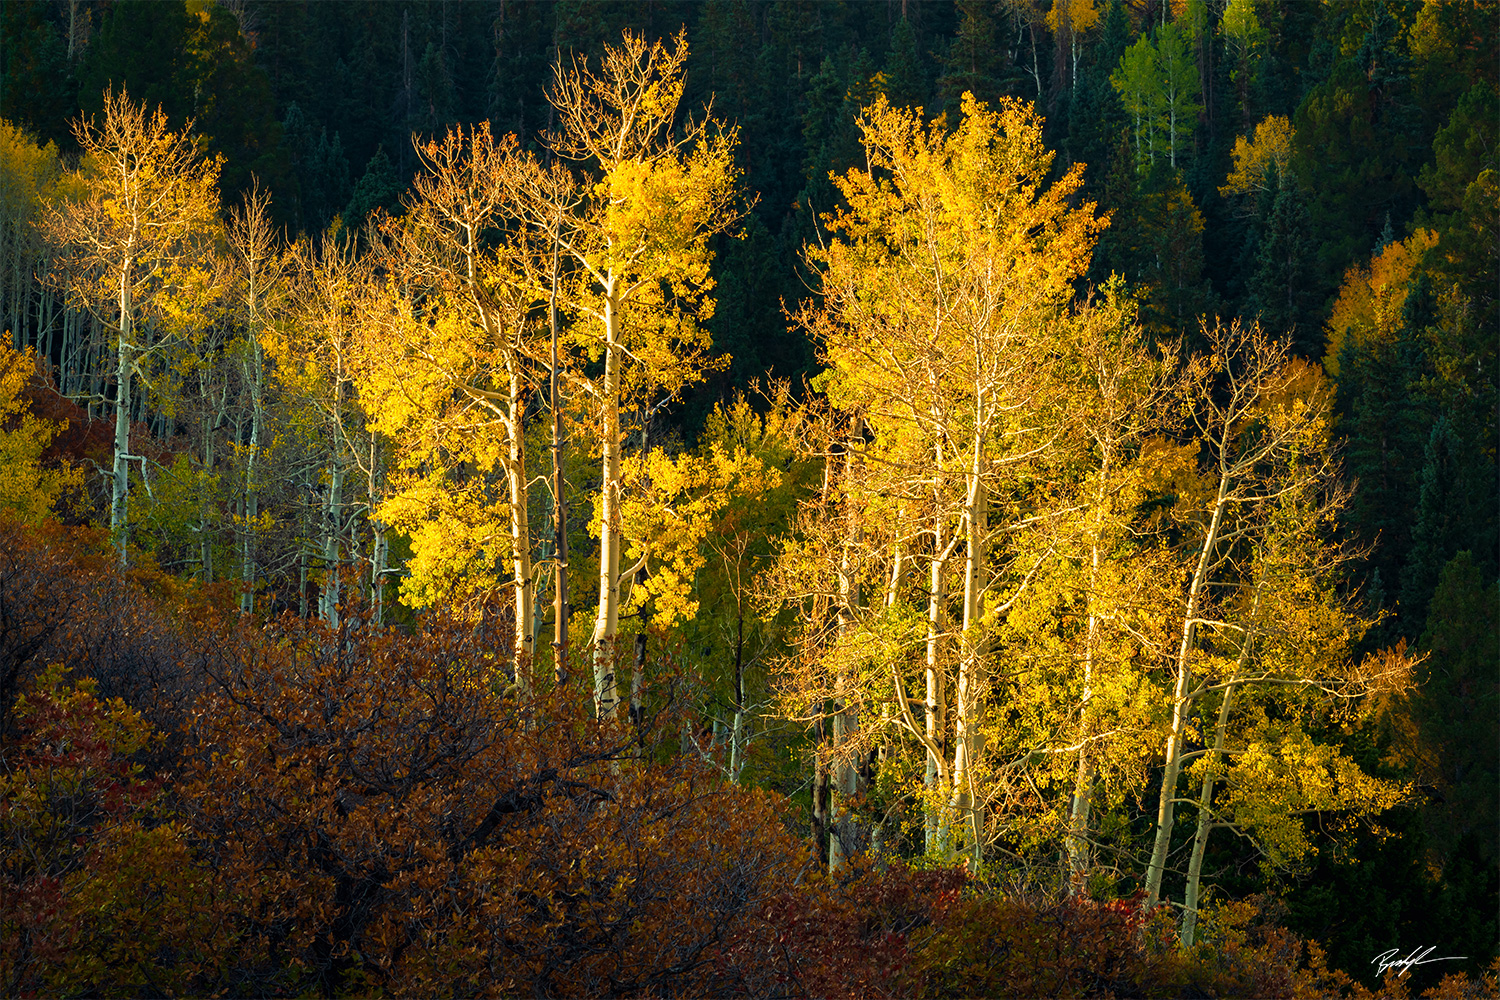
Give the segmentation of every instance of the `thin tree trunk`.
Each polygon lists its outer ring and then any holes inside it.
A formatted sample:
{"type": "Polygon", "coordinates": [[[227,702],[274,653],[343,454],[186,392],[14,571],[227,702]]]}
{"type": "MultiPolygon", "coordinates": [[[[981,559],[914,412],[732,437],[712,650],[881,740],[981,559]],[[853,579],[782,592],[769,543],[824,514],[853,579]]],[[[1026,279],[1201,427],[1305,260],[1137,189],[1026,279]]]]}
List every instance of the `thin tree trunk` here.
{"type": "Polygon", "coordinates": [[[1145,908],[1150,909],[1160,900],[1162,884],[1175,816],[1176,787],[1181,768],[1182,748],[1192,704],[1190,659],[1196,631],[1197,620],[1211,568],[1223,516],[1228,503],[1230,481],[1227,471],[1222,471],[1214,507],[1191,582],[1185,607],[1180,644],[1176,660],[1176,676],[1171,729],[1168,737],[1165,765],[1159,799],[1155,839],[1147,873],[1145,908]]]}
{"type": "Polygon", "coordinates": [[[513,667],[514,679],[524,698],[529,698],[532,689],[531,674],[534,651],[534,587],[529,518],[528,483],[524,443],[522,386],[518,358],[512,356],[509,361],[509,413],[508,422],[509,450],[506,468],[509,491],[516,630],[513,667]]]}
{"type": "Polygon", "coordinates": [[[372,431],[370,441],[369,470],[367,488],[367,507],[372,535],[370,562],[371,569],[370,582],[370,599],[376,626],[383,625],[383,588],[388,562],[388,542],[385,524],[374,513],[379,505],[381,484],[377,438],[372,431]]]}
{"type": "Polygon", "coordinates": [[[744,762],[744,737],[745,693],[743,653],[744,649],[744,623],[745,617],[742,605],[737,608],[736,635],[734,654],[734,716],[731,733],[731,746],[729,770],[731,782],[738,785],[744,762]]]}
{"type": "Polygon", "coordinates": [[[599,719],[616,719],[618,696],[616,683],[614,642],[618,631],[620,588],[621,525],[620,520],[620,451],[621,447],[619,413],[621,346],[619,342],[617,288],[614,279],[605,287],[605,368],[602,386],[603,425],[602,430],[600,558],[598,613],[593,637],[594,681],[596,711],[599,719]]]}
{"type": "Polygon", "coordinates": [[[928,744],[924,780],[927,795],[924,807],[925,850],[930,854],[940,851],[940,828],[946,777],[946,730],[945,677],[941,656],[941,639],[945,626],[947,546],[944,541],[946,519],[941,508],[941,489],[938,485],[934,490],[933,536],[934,553],[930,566],[925,664],[926,669],[925,730],[928,744]]]}
{"type": "Polygon", "coordinates": [[[1107,449],[1101,460],[1100,483],[1096,496],[1096,508],[1086,600],[1088,609],[1084,656],[1084,674],[1079,726],[1079,749],[1070,817],[1068,846],[1070,877],[1069,893],[1079,897],[1086,893],[1087,876],[1091,865],[1089,841],[1090,801],[1093,779],[1093,770],[1088,750],[1088,744],[1099,626],[1097,591],[1100,567],[1104,513],[1111,456],[1107,449]]]}
{"type": "Polygon", "coordinates": [[[978,750],[977,713],[982,680],[984,646],[980,638],[984,563],[984,543],[987,532],[987,492],[981,469],[982,451],[980,437],[976,434],[968,479],[964,515],[965,543],[963,628],[956,708],[951,807],[952,820],[969,826],[970,848],[976,873],[981,866],[983,845],[980,817],[972,792],[971,768],[978,750]]]}
{"type": "Polygon", "coordinates": [[[568,628],[568,567],[567,506],[564,492],[563,441],[559,384],[559,332],[556,305],[559,274],[559,257],[556,236],[554,232],[552,272],[548,312],[551,343],[550,400],[552,419],[552,455],[554,555],[554,676],[559,687],[567,681],[568,628]]]}
{"type": "Polygon", "coordinates": [[[245,497],[244,508],[244,524],[241,542],[241,578],[242,582],[241,609],[247,613],[254,611],[254,588],[256,576],[255,548],[257,519],[259,515],[257,465],[261,444],[264,419],[264,357],[256,326],[254,297],[252,292],[250,333],[251,347],[249,381],[251,392],[251,427],[244,482],[245,497]]]}
{"type": "Polygon", "coordinates": [[[111,514],[111,535],[121,566],[125,565],[128,542],[128,466],[133,364],[130,283],[131,269],[128,262],[122,267],[118,292],[119,326],[117,346],[115,420],[111,514]]]}
{"type": "Polygon", "coordinates": [[[1189,948],[1193,945],[1199,906],[1202,868],[1208,838],[1213,827],[1212,804],[1219,762],[1222,758],[1228,719],[1236,683],[1246,672],[1255,636],[1262,589],[1258,580],[1242,645],[1234,673],[1224,690],[1216,727],[1213,747],[1205,769],[1199,796],[1197,828],[1188,867],[1181,932],[1182,947],[1189,948]]]}
{"type": "Polygon", "coordinates": [[[340,542],[342,491],[344,472],[340,458],[335,456],[329,467],[330,483],[326,497],[323,521],[323,557],[325,569],[325,577],[320,596],[320,618],[331,627],[337,628],[339,623],[338,613],[340,593],[340,542]]]}
{"type": "MultiPolygon", "coordinates": [[[[843,838],[850,823],[846,804],[858,794],[858,776],[843,746],[857,730],[857,721],[852,718],[846,703],[847,677],[841,671],[835,680],[832,726],[834,757],[830,763],[831,777],[829,784],[829,871],[837,871],[845,862],[843,838]]],[[[847,634],[853,623],[853,611],[861,602],[860,588],[855,579],[852,550],[857,541],[858,524],[852,507],[846,507],[847,523],[840,561],[838,582],[840,595],[838,611],[838,631],[841,637],[847,634]]],[[[856,449],[852,442],[862,434],[862,420],[855,416],[850,429],[849,443],[845,450],[844,481],[849,484],[854,473],[856,449]]]]}

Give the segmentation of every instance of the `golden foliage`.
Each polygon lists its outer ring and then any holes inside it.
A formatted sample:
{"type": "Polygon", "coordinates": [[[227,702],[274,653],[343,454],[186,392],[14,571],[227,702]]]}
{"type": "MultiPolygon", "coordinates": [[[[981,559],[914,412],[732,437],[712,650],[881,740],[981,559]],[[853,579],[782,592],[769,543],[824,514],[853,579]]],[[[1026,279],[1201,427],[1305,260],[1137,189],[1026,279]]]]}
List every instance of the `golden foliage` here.
{"type": "Polygon", "coordinates": [[[1252,138],[1237,137],[1232,152],[1234,164],[1225,184],[1219,187],[1220,196],[1245,195],[1265,191],[1269,186],[1268,178],[1274,177],[1278,184],[1286,184],[1287,170],[1290,158],[1293,130],[1288,117],[1271,115],[1256,126],[1252,138]]]}
{"type": "Polygon", "coordinates": [[[35,524],[52,515],[64,494],[82,489],[81,471],[68,465],[48,465],[41,460],[49,444],[65,427],[57,422],[41,419],[33,415],[22,392],[40,378],[37,359],[31,351],[14,351],[8,344],[0,343],[0,470],[0,509],[24,523],[35,524]]]}
{"type": "Polygon", "coordinates": [[[1433,230],[1419,228],[1406,240],[1391,243],[1374,255],[1367,266],[1353,265],[1346,272],[1325,329],[1327,334],[1327,351],[1324,364],[1330,375],[1338,375],[1340,355],[1346,344],[1352,347],[1370,343],[1391,341],[1400,326],[1410,283],[1423,266],[1426,255],[1439,241],[1433,230]]]}

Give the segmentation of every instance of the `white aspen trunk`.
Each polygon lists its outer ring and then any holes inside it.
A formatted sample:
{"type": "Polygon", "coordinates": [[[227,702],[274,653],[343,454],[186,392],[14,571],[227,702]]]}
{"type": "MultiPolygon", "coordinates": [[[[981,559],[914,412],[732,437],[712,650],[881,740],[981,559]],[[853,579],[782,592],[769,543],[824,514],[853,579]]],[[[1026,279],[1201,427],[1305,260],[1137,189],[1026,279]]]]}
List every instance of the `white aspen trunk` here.
{"type": "Polygon", "coordinates": [[[335,456],[329,467],[330,484],[328,489],[323,522],[323,556],[325,568],[325,580],[319,596],[320,618],[332,628],[337,628],[339,623],[338,613],[340,593],[340,542],[341,498],[344,472],[340,458],[335,456]]]}
{"type": "Polygon", "coordinates": [[[593,638],[595,709],[600,719],[617,719],[618,694],[616,681],[614,644],[618,629],[621,542],[620,533],[620,440],[619,404],[621,352],[616,280],[612,276],[605,288],[605,365],[601,400],[603,423],[602,429],[600,562],[599,571],[599,607],[593,638]]]}
{"type": "Polygon", "coordinates": [[[552,270],[548,313],[551,348],[550,387],[550,402],[552,421],[551,455],[553,488],[554,628],[554,677],[559,688],[567,679],[568,614],[568,573],[567,505],[564,492],[563,443],[559,378],[559,351],[556,303],[559,274],[558,249],[554,231],[552,270]]]}
{"type": "Polygon", "coordinates": [[[1257,584],[1247,627],[1234,673],[1224,690],[1215,732],[1214,742],[1200,790],[1197,826],[1188,867],[1180,938],[1184,948],[1190,948],[1194,943],[1200,896],[1202,866],[1207,842],[1213,827],[1212,803],[1216,782],[1218,764],[1222,757],[1229,714],[1238,678],[1244,676],[1248,665],[1256,629],[1261,590],[1257,584]]]}
{"type": "Polygon", "coordinates": [[[1145,909],[1153,908],[1161,897],[1161,889],[1175,816],[1175,793],[1181,766],[1182,746],[1192,704],[1190,660],[1202,598],[1207,584],[1224,512],[1227,506],[1230,481],[1227,471],[1222,471],[1215,503],[1193,575],[1185,607],[1180,645],[1176,660],[1176,676],[1171,729],[1168,736],[1165,767],[1159,799],[1155,839],[1147,873],[1145,909]]]}
{"type": "Polygon", "coordinates": [[[1070,815],[1068,848],[1070,876],[1069,892],[1075,896],[1084,896],[1091,862],[1089,842],[1090,802],[1093,774],[1088,745],[1099,623],[1096,592],[1099,578],[1104,512],[1110,463],[1109,453],[1106,448],[1101,465],[1099,489],[1096,493],[1096,512],[1086,597],[1088,611],[1084,656],[1084,673],[1079,725],[1079,748],[1070,815]]]}
{"type": "Polygon", "coordinates": [[[529,519],[528,483],[522,422],[524,403],[517,359],[513,356],[508,360],[509,376],[508,458],[506,469],[509,491],[516,630],[513,667],[514,679],[523,698],[529,699],[532,690],[531,675],[534,652],[534,586],[529,519]]]}
{"type": "MultiPolygon", "coordinates": [[[[198,527],[200,554],[200,578],[205,584],[212,582],[212,550],[210,524],[210,509],[206,490],[201,490],[199,497],[199,518],[198,527]]],[[[206,482],[208,476],[212,475],[214,460],[214,435],[223,412],[222,405],[218,410],[206,417],[204,425],[204,441],[203,470],[206,482]]],[[[201,390],[206,397],[211,398],[212,389],[206,387],[201,390]]]]}
{"type": "Polygon", "coordinates": [[[984,564],[984,539],[987,532],[987,492],[982,476],[982,438],[976,430],[967,485],[964,514],[965,540],[963,623],[957,697],[950,811],[953,822],[967,825],[975,872],[981,868],[983,847],[981,823],[973,793],[971,768],[978,749],[978,699],[983,680],[983,643],[980,639],[984,564]]]}
{"type": "Polygon", "coordinates": [[[930,567],[925,665],[926,669],[925,730],[928,745],[924,781],[927,796],[924,808],[925,849],[930,855],[941,850],[939,837],[943,790],[946,785],[946,730],[945,677],[941,660],[941,637],[945,626],[946,568],[945,518],[941,510],[940,488],[934,488],[933,540],[934,552],[930,567]]]}
{"type": "Polygon", "coordinates": [[[301,546],[299,554],[299,607],[298,614],[300,618],[307,619],[309,610],[307,589],[308,585],[308,552],[305,543],[301,546]]]}
{"type": "Polygon", "coordinates": [[[121,269],[118,293],[119,325],[117,345],[115,419],[111,513],[111,536],[122,566],[127,562],[128,530],[128,457],[130,453],[129,440],[133,362],[130,287],[131,266],[128,260],[121,269]]]}
{"type": "Polygon", "coordinates": [[[14,290],[20,284],[18,280],[20,248],[21,214],[21,199],[17,196],[14,200],[14,212],[0,219],[0,276],[0,318],[4,317],[8,309],[12,315],[8,326],[12,340],[12,349],[19,351],[26,345],[20,323],[14,317],[14,290]]]}
{"type": "MultiPolygon", "coordinates": [[[[843,745],[854,734],[855,726],[847,711],[846,696],[849,681],[841,670],[836,678],[832,722],[832,742],[836,755],[832,764],[829,785],[829,872],[836,871],[846,863],[842,835],[848,823],[846,803],[857,794],[857,776],[843,749],[843,745]]],[[[847,635],[852,623],[852,611],[862,600],[855,580],[852,548],[856,542],[858,527],[853,509],[849,505],[850,484],[854,468],[854,439],[860,435],[862,424],[860,417],[854,417],[846,449],[844,474],[846,523],[845,542],[841,551],[838,581],[840,598],[838,609],[838,632],[841,637],[847,635]]]]}
{"type": "Polygon", "coordinates": [[[1177,105],[1175,87],[1168,93],[1169,121],[1169,158],[1170,164],[1175,170],[1176,164],[1175,156],[1177,147],[1176,113],[1177,105]]]}
{"type": "MultiPolygon", "coordinates": [[[[904,559],[901,541],[898,537],[893,545],[891,573],[887,585],[883,603],[887,609],[893,608],[899,593],[900,584],[904,568],[904,559]]],[[[903,503],[898,509],[897,518],[897,525],[906,525],[906,507],[903,503]]]]}
{"type": "Polygon", "coordinates": [[[255,550],[256,526],[259,511],[258,504],[257,462],[260,451],[264,418],[264,358],[254,320],[254,299],[252,295],[251,346],[249,381],[251,392],[251,428],[244,483],[245,496],[244,511],[245,522],[241,542],[241,577],[242,583],[241,610],[247,613],[254,611],[254,587],[256,576],[255,550]]]}
{"type": "Polygon", "coordinates": [[[745,693],[743,655],[744,645],[744,612],[742,605],[738,608],[735,652],[734,689],[734,717],[732,722],[729,773],[731,783],[738,784],[744,763],[745,728],[744,724],[745,708],[745,693]]]}
{"type": "Polygon", "coordinates": [[[375,434],[371,431],[367,496],[367,507],[372,535],[370,561],[370,602],[374,612],[374,622],[378,626],[383,624],[383,585],[388,564],[388,542],[385,524],[373,514],[379,506],[381,482],[377,441],[375,434]]]}

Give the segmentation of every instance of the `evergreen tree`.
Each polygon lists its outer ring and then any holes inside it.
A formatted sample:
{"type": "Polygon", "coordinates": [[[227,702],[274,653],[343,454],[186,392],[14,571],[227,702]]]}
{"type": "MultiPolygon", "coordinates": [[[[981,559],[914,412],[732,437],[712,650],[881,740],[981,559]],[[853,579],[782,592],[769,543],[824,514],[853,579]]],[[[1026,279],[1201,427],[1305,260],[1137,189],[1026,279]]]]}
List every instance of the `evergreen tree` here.
{"type": "Polygon", "coordinates": [[[1110,77],[1129,44],[1130,30],[1129,21],[1119,0],[1112,0],[1104,17],[1098,41],[1087,48],[1077,82],[1071,92],[1068,119],[1069,130],[1065,145],[1071,161],[1086,163],[1085,189],[1091,197],[1101,197],[1106,188],[1106,177],[1119,137],[1130,124],[1110,77]]]}
{"type": "Polygon", "coordinates": [[[1258,319],[1264,328],[1278,336],[1291,335],[1296,352],[1306,358],[1322,358],[1323,338],[1309,273],[1314,263],[1315,245],[1305,202],[1294,181],[1286,177],[1261,195],[1262,203],[1270,201],[1270,208],[1255,233],[1253,267],[1246,290],[1244,316],[1258,319]]]}
{"type": "Polygon", "coordinates": [[[382,148],[378,148],[367,165],[364,173],[356,184],[343,213],[344,226],[351,231],[357,230],[363,223],[367,216],[377,208],[390,209],[395,206],[402,189],[393,166],[382,148]]]}
{"type": "Polygon", "coordinates": [[[1007,49],[1001,44],[1000,5],[996,0],[957,0],[956,6],[959,16],[958,28],[942,62],[943,71],[938,81],[938,88],[943,100],[943,111],[957,112],[963,92],[971,92],[982,102],[993,103],[1002,96],[1015,92],[1016,74],[1007,57],[1007,49]]]}
{"type": "Polygon", "coordinates": [[[7,3],[0,8],[0,118],[22,126],[42,139],[66,145],[70,138],[65,121],[74,109],[69,78],[69,46],[65,36],[47,15],[47,6],[35,3],[7,3]]]}
{"type": "Polygon", "coordinates": [[[925,68],[918,46],[917,35],[910,21],[904,16],[897,24],[892,34],[891,49],[879,78],[879,90],[894,107],[919,107],[925,103],[928,90],[925,68]]]}
{"type": "Polygon", "coordinates": [[[1437,612],[1430,619],[1428,605],[1443,569],[1460,549],[1471,546],[1481,553],[1493,552],[1495,540],[1495,511],[1483,489],[1484,470],[1474,447],[1463,439],[1445,413],[1434,422],[1423,453],[1411,545],[1401,577],[1401,617],[1408,633],[1415,636],[1425,621],[1430,629],[1437,612]]]}

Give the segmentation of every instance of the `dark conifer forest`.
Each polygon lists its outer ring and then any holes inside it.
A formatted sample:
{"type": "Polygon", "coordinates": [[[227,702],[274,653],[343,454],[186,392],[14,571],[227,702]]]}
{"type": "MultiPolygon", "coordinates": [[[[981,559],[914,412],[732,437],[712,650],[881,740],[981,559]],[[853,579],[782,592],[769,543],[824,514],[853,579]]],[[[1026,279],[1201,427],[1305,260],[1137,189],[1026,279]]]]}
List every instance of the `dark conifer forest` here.
{"type": "Polygon", "coordinates": [[[1491,0],[0,0],[0,743],[0,996],[1482,997],[1500,995],[1500,5],[1491,0]]]}

